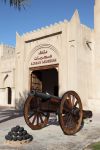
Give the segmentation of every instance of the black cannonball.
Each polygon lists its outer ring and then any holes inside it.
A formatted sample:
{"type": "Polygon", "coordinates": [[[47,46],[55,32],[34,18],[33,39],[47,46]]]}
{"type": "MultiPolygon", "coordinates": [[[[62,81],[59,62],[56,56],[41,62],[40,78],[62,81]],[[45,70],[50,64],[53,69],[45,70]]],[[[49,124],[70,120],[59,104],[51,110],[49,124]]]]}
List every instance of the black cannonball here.
{"type": "Polygon", "coordinates": [[[23,140],[26,140],[25,136],[23,136],[23,140]]]}
{"type": "Polygon", "coordinates": [[[29,139],[30,137],[31,136],[27,133],[25,136],[26,139],[29,139]]]}
{"type": "Polygon", "coordinates": [[[9,140],[9,135],[6,135],[5,138],[7,140],[9,140]]]}
{"type": "Polygon", "coordinates": [[[16,138],[18,139],[16,140],[22,141],[24,139],[22,138],[24,137],[20,136],[16,138]]]}
{"type": "Polygon", "coordinates": [[[9,140],[12,141],[13,139],[13,137],[11,136],[9,136],[9,140]]]}
{"type": "Polygon", "coordinates": [[[23,140],[27,140],[28,139],[26,135],[24,137],[23,135],[23,140]]]}
{"type": "Polygon", "coordinates": [[[8,132],[8,136],[9,134],[11,137],[12,133],[13,132],[8,132]]]}
{"type": "Polygon", "coordinates": [[[20,126],[18,125],[16,127],[19,131],[20,126]]]}
{"type": "Polygon", "coordinates": [[[30,134],[28,134],[28,140],[30,138],[30,134]]]}
{"type": "Polygon", "coordinates": [[[22,128],[21,126],[19,129],[19,132],[23,132],[24,130],[23,126],[22,128]]]}
{"type": "Polygon", "coordinates": [[[10,140],[10,135],[8,135],[8,140],[10,140]]]}
{"type": "Polygon", "coordinates": [[[12,141],[13,138],[11,137],[13,136],[7,135],[6,134],[5,139],[8,140],[12,141]]]}
{"type": "Polygon", "coordinates": [[[22,135],[26,135],[27,133],[27,131],[25,129],[22,133],[24,134],[22,135]]]}
{"type": "Polygon", "coordinates": [[[14,137],[15,136],[18,136],[18,133],[17,132],[13,132],[14,137]]]}
{"type": "Polygon", "coordinates": [[[33,136],[31,134],[30,136],[30,140],[32,141],[33,140],[33,136]]]}
{"type": "Polygon", "coordinates": [[[23,135],[23,132],[19,132],[18,135],[21,136],[23,135]]]}
{"type": "Polygon", "coordinates": [[[12,129],[11,127],[11,132],[14,132],[15,127],[13,127],[12,129]]]}
{"type": "Polygon", "coordinates": [[[14,130],[14,132],[18,132],[19,129],[15,127],[14,130]]]}
{"type": "Polygon", "coordinates": [[[14,141],[17,141],[17,137],[15,135],[13,138],[14,141]]]}

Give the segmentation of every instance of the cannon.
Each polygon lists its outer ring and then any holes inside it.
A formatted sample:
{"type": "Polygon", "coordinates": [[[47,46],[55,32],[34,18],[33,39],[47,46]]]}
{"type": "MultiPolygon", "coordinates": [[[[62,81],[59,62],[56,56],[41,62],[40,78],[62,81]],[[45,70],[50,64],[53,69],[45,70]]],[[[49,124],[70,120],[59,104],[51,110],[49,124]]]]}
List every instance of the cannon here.
{"type": "MultiPolygon", "coordinates": [[[[82,104],[81,100],[78,94],[74,91],[68,91],[64,93],[62,97],[58,97],[53,95],[47,94],[49,93],[44,93],[33,90],[29,95],[25,102],[24,107],[24,118],[28,126],[33,130],[37,130],[47,126],[50,114],[51,113],[55,113],[57,114],[59,119],[59,123],[64,134],[68,135],[72,135],[79,131],[83,123],[84,113],[86,118],[86,111],[83,111],[82,104]]],[[[89,116],[90,118],[92,114],[88,111],[89,116]]]]}

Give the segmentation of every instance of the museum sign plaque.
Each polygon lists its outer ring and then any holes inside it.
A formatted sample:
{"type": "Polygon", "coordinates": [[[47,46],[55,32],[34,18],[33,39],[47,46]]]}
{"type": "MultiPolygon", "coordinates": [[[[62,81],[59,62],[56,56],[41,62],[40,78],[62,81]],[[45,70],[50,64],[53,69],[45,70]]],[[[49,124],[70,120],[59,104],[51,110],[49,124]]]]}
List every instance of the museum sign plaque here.
{"type": "Polygon", "coordinates": [[[43,49],[38,49],[32,56],[30,62],[30,67],[42,66],[46,65],[57,64],[58,62],[57,54],[51,49],[47,48],[41,48],[43,49]]]}

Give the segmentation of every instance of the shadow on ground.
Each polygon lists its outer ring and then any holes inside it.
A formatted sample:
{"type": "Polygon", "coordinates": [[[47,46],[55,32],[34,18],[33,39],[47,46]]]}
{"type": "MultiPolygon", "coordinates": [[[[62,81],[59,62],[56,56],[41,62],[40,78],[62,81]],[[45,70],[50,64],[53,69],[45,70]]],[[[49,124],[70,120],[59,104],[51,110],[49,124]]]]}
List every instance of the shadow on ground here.
{"type": "Polygon", "coordinates": [[[59,121],[58,121],[55,119],[49,119],[48,124],[49,125],[59,125],[59,121]]]}
{"type": "Polygon", "coordinates": [[[0,123],[6,122],[6,121],[17,118],[18,117],[22,117],[23,116],[23,112],[22,111],[14,110],[16,109],[4,108],[0,107],[0,123]]]}

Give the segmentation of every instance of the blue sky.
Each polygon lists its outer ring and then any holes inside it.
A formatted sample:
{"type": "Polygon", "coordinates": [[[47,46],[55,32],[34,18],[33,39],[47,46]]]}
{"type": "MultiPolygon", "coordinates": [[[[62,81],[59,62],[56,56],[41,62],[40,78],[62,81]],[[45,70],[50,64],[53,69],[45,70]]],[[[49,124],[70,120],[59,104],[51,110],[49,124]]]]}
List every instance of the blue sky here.
{"type": "Polygon", "coordinates": [[[7,4],[6,5],[0,0],[0,43],[2,43],[10,45],[15,45],[16,43],[16,32],[17,32],[21,35],[24,33],[29,32],[34,30],[48,25],[53,24],[56,22],[62,21],[65,19],[70,20],[75,10],[77,9],[79,13],[80,17],[81,23],[86,25],[90,27],[91,28],[93,28],[94,24],[93,23],[94,16],[93,15],[94,0],[29,0],[31,1],[30,4],[27,5],[25,10],[23,9],[20,11],[17,10],[7,4]]]}

